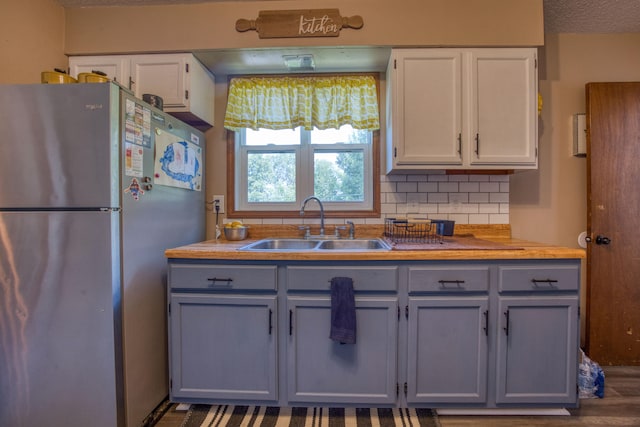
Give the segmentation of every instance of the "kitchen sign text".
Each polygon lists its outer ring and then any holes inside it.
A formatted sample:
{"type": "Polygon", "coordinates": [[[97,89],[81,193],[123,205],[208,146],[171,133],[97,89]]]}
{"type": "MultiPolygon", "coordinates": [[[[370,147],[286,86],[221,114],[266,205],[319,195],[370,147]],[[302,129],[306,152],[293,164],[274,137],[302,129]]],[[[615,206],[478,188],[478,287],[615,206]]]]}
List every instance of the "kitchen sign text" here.
{"type": "Polygon", "coordinates": [[[338,37],[342,28],[360,29],[364,25],[361,16],[341,17],[338,9],[312,9],[307,10],[260,11],[257,20],[238,19],[236,23],[236,31],[243,32],[256,29],[260,38],[286,38],[309,37],[338,37]]]}

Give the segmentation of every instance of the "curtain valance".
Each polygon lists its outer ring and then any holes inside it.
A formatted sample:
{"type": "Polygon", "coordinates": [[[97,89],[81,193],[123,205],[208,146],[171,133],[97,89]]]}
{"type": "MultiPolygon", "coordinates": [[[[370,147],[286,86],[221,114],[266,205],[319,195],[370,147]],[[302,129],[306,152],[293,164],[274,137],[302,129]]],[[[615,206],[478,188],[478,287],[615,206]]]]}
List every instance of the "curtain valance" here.
{"type": "Polygon", "coordinates": [[[371,76],[347,75],[336,76],[237,77],[231,80],[224,124],[225,128],[236,131],[245,128],[256,129],[292,129],[301,126],[308,130],[312,130],[314,126],[320,129],[338,128],[343,125],[350,124],[356,129],[369,130],[379,130],[379,113],[375,79],[371,76]]]}

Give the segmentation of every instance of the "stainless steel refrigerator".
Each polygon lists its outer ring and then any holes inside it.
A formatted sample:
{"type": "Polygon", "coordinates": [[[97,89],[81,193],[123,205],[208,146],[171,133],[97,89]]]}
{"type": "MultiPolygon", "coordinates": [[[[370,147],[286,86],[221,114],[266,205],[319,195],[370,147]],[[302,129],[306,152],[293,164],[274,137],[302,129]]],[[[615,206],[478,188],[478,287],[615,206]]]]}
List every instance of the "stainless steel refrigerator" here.
{"type": "Polygon", "coordinates": [[[203,168],[205,141],[201,132],[135,98],[112,82],[62,85],[0,85],[0,427],[92,427],[137,426],[168,396],[165,249],[198,241],[205,238],[204,177],[203,168]]]}

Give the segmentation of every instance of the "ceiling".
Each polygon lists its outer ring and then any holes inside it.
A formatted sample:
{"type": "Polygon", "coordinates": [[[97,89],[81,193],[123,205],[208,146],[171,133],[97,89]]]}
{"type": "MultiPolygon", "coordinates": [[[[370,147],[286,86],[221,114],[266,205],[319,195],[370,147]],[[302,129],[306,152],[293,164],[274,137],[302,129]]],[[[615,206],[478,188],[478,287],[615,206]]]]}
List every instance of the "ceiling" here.
{"type": "MultiPolygon", "coordinates": [[[[385,69],[390,50],[386,48],[351,47],[337,49],[333,48],[293,49],[258,49],[198,52],[196,56],[215,74],[256,73],[278,73],[287,72],[283,65],[282,54],[294,55],[312,52],[317,66],[316,71],[328,72],[371,71],[381,71],[385,69]],[[351,63],[354,70],[347,69],[351,63]]],[[[545,33],[640,33],[640,0],[543,0],[545,33]]],[[[243,1],[241,0],[55,0],[64,7],[116,6],[137,6],[200,3],[223,1],[243,1]]]]}

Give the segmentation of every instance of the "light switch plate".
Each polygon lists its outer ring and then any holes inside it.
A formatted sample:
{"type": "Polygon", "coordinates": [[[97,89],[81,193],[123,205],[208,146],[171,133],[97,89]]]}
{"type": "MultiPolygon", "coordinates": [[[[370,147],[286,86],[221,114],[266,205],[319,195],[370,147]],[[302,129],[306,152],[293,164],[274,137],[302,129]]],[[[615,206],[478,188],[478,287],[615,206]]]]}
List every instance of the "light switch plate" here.
{"type": "Polygon", "coordinates": [[[577,157],[585,157],[587,153],[586,138],[586,114],[575,114],[573,120],[574,141],[573,142],[573,155],[577,157]]]}

